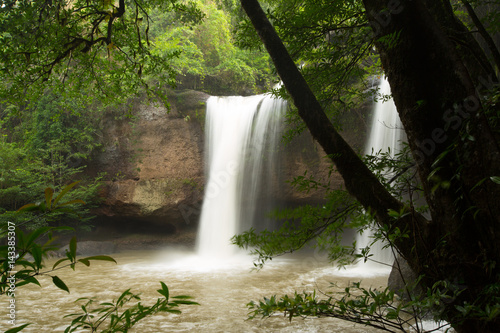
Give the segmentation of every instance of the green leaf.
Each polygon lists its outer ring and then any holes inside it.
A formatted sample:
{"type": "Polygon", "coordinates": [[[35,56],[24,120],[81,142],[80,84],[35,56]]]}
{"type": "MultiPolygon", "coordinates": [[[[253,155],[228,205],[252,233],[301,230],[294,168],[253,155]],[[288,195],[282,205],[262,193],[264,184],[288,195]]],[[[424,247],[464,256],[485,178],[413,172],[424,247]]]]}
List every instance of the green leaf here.
{"type": "Polygon", "coordinates": [[[52,268],[52,270],[53,270],[61,263],[65,261],[70,260],[69,258],[61,258],[63,259],[58,259],[60,260],[56,261],[52,268]]]}
{"type": "Polygon", "coordinates": [[[110,261],[116,263],[117,263],[115,259],[109,256],[101,255],[96,255],[98,256],[93,256],[84,258],[82,259],[91,260],[95,260],[110,261]]]}
{"type": "Polygon", "coordinates": [[[52,230],[52,227],[42,227],[35,230],[31,233],[28,236],[26,242],[26,247],[28,247],[29,248],[34,241],[42,235],[52,230]]]}
{"type": "Polygon", "coordinates": [[[69,289],[66,285],[61,279],[56,276],[53,276],[52,279],[54,284],[59,288],[63,290],[68,292],[69,294],[69,289]]]}
{"type": "Polygon", "coordinates": [[[35,265],[37,269],[39,269],[41,268],[42,258],[42,250],[40,246],[41,245],[35,244],[34,243],[30,250],[31,255],[32,254],[35,265]]]}
{"type": "Polygon", "coordinates": [[[76,256],[77,245],[77,241],[75,236],[73,236],[70,241],[69,246],[69,250],[70,256],[74,259],[76,256]]]}
{"type": "Polygon", "coordinates": [[[25,212],[29,211],[38,210],[40,209],[39,205],[33,204],[35,203],[32,203],[24,205],[17,210],[17,212],[25,212]]]}
{"type": "Polygon", "coordinates": [[[39,282],[36,278],[32,276],[27,276],[29,277],[23,278],[23,280],[17,283],[17,286],[20,286],[25,285],[31,283],[35,284],[41,287],[40,283],[39,282]]]}
{"type": "Polygon", "coordinates": [[[495,183],[500,185],[500,176],[494,176],[490,177],[491,180],[495,183]]]}
{"type": "Polygon", "coordinates": [[[446,150],[440,154],[431,165],[431,169],[435,169],[439,164],[446,156],[449,152],[450,154],[450,150],[446,150]]]}
{"type": "Polygon", "coordinates": [[[89,260],[88,260],[84,258],[80,259],[77,261],[80,262],[87,266],[90,266],[90,264],[89,260]]]}
{"type": "Polygon", "coordinates": [[[131,294],[130,289],[130,288],[126,290],[120,295],[120,296],[116,302],[116,304],[119,304],[125,297],[126,296],[130,294],[131,294]]]}
{"type": "Polygon", "coordinates": [[[161,289],[156,290],[168,300],[169,298],[169,290],[166,284],[165,283],[160,281],[160,282],[162,289],[161,289]]]}
{"type": "Polygon", "coordinates": [[[52,188],[46,188],[45,191],[45,200],[47,209],[50,210],[51,208],[52,203],[52,199],[54,191],[52,188]]]}
{"type": "Polygon", "coordinates": [[[18,332],[22,330],[26,327],[32,323],[26,323],[28,324],[24,324],[20,326],[10,329],[4,332],[7,333],[14,333],[18,332]]]}
{"type": "Polygon", "coordinates": [[[192,297],[193,296],[183,295],[178,295],[176,296],[171,297],[174,299],[191,299],[192,297]]]}
{"type": "MultiPolygon", "coordinates": [[[[53,204],[55,205],[53,206],[57,206],[57,204],[62,197],[72,188],[80,182],[81,181],[76,181],[66,186],[57,196],[54,200],[53,204]]],[[[67,204],[66,202],[65,204],[67,204]]]]}

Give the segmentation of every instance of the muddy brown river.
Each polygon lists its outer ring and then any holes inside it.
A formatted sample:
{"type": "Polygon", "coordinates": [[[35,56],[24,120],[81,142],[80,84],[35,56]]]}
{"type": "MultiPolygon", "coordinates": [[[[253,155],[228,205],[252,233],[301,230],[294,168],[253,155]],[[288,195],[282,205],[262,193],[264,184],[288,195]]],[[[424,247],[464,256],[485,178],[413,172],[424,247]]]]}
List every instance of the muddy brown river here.
{"type": "MultiPolygon", "coordinates": [[[[74,272],[68,268],[55,272],[68,286],[70,294],[53,286],[50,277],[40,277],[41,288],[35,285],[23,286],[16,290],[16,306],[17,324],[33,323],[22,332],[63,332],[71,320],[64,315],[80,312],[80,303],[74,303],[77,298],[95,296],[102,302],[115,299],[129,287],[133,293],[140,293],[143,304],[152,305],[159,295],[156,291],[161,280],[168,285],[171,295],[191,295],[200,305],[181,306],[182,314],[171,314],[161,313],[145,319],[133,328],[132,332],[336,332],[377,332],[377,330],[335,319],[325,318],[294,319],[290,322],[280,314],[266,319],[246,320],[248,311],[246,304],[251,300],[258,300],[265,296],[291,294],[295,291],[329,290],[330,282],[335,282],[341,287],[347,286],[349,282],[361,280],[364,286],[382,287],[386,285],[387,275],[380,271],[374,276],[352,276],[344,271],[339,271],[316,256],[291,257],[275,259],[259,271],[252,270],[251,258],[237,256],[213,262],[196,256],[193,252],[170,249],[161,251],[119,253],[113,256],[119,264],[94,261],[89,268],[80,264],[74,272]]],[[[1,331],[11,328],[6,322],[8,298],[1,296],[1,331]]],[[[52,260],[46,263],[51,268],[52,260]]]]}

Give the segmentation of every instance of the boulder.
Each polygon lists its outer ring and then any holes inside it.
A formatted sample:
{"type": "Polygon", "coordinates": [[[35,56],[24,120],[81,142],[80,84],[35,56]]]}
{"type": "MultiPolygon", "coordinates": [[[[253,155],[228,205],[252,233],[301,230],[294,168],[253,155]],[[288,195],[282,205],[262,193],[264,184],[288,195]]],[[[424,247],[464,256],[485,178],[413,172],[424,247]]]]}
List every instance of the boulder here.
{"type": "Polygon", "coordinates": [[[399,256],[398,256],[394,262],[391,272],[388,278],[388,288],[403,299],[405,300],[409,300],[409,290],[413,296],[418,296],[422,294],[422,290],[420,286],[415,285],[418,277],[414,272],[405,259],[399,256]]]}

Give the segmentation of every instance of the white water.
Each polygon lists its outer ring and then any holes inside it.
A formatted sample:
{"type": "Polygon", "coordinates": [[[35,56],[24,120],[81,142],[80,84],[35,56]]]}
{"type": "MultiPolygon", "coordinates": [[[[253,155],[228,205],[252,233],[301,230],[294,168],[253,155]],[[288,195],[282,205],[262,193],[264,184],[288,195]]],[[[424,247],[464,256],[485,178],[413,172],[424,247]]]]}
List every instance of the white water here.
{"type": "MultiPolygon", "coordinates": [[[[372,155],[387,153],[394,157],[396,153],[400,151],[402,143],[405,138],[404,130],[392,98],[387,99],[391,94],[390,84],[384,76],[380,81],[378,88],[378,97],[375,102],[372,122],[370,136],[365,149],[365,154],[372,155]]],[[[359,266],[361,270],[373,271],[376,270],[389,270],[394,258],[389,248],[383,249],[384,245],[381,241],[377,241],[376,243],[370,246],[370,253],[373,255],[367,263],[359,266]]],[[[357,248],[363,248],[370,245],[373,240],[374,230],[367,230],[361,235],[357,235],[357,248]]]]}
{"type": "Polygon", "coordinates": [[[254,222],[260,211],[266,211],[259,199],[267,197],[262,193],[262,183],[266,182],[266,190],[270,190],[275,179],[270,179],[269,172],[277,170],[275,154],[276,141],[280,134],[282,114],[286,105],[284,101],[261,95],[246,97],[211,97],[207,102],[207,109],[205,130],[206,140],[207,181],[197,240],[197,251],[200,256],[220,259],[233,256],[237,251],[236,247],[230,244],[231,237],[240,232],[255,226],[254,222]]]}
{"type": "Polygon", "coordinates": [[[401,122],[396,107],[392,98],[385,100],[383,97],[391,96],[391,91],[389,83],[387,79],[384,77],[380,79],[378,95],[374,108],[374,115],[372,121],[370,136],[366,146],[365,152],[366,154],[385,153],[390,152],[392,157],[400,150],[401,142],[405,140],[405,136],[402,123],[401,122]]]}

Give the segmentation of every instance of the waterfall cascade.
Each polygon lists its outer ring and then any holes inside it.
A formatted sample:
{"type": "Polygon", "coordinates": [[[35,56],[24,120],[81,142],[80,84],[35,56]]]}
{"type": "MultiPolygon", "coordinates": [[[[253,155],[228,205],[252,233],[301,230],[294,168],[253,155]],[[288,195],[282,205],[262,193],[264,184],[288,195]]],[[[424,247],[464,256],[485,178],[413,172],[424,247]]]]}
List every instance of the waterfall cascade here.
{"type": "Polygon", "coordinates": [[[197,251],[200,256],[208,256],[212,258],[220,258],[232,255],[238,250],[230,244],[231,237],[242,231],[254,226],[254,220],[263,218],[258,214],[264,214],[265,203],[271,202],[262,191],[271,191],[271,184],[276,182],[272,173],[278,171],[276,153],[277,139],[280,134],[282,115],[286,105],[284,101],[264,95],[246,97],[211,97],[207,102],[205,133],[206,157],[206,186],[197,241],[197,251]],[[266,184],[265,190],[261,185],[266,184]]]}
{"type": "MultiPolygon", "coordinates": [[[[401,143],[405,138],[403,127],[398,115],[397,110],[392,98],[386,99],[391,93],[389,82],[383,76],[378,86],[378,95],[382,96],[376,100],[369,139],[366,145],[365,154],[389,153],[393,157],[400,149],[401,143]]],[[[392,265],[393,257],[390,249],[383,249],[383,244],[379,241],[370,247],[373,260],[382,263],[392,265]]],[[[373,232],[366,231],[361,235],[357,235],[357,248],[363,248],[369,245],[373,239],[373,232]]],[[[369,268],[373,267],[373,262],[367,262],[369,268]]]]}

